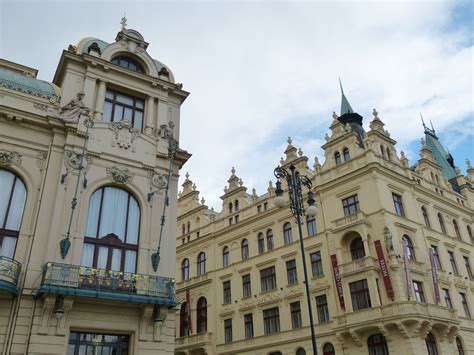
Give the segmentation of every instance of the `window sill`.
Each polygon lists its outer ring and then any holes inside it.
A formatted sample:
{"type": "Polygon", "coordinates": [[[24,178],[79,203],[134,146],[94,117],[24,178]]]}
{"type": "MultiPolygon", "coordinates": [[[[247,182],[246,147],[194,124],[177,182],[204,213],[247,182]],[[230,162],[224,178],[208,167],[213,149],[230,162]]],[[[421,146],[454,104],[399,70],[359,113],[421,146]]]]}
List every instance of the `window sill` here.
{"type": "Polygon", "coordinates": [[[263,291],[260,292],[260,295],[262,295],[277,291],[278,289],[279,288],[274,288],[274,289],[263,291]]]}

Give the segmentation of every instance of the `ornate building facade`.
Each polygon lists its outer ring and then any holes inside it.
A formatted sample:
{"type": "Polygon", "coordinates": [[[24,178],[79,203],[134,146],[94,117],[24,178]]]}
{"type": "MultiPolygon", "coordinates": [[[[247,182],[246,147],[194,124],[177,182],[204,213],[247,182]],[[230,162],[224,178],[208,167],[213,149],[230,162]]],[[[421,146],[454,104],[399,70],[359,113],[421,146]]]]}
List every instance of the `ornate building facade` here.
{"type": "Polygon", "coordinates": [[[52,83],[36,79],[37,70],[4,60],[0,61],[0,348],[1,354],[174,354],[174,323],[176,303],[174,277],[178,172],[190,155],[179,147],[180,107],[188,95],[176,81],[169,68],[151,57],[147,50],[148,44],[139,32],[126,28],[124,20],[121,30],[111,44],[96,38],[85,38],[63,51],[52,83]],[[159,234],[162,217],[167,221],[159,234]]]}
{"type": "MultiPolygon", "coordinates": [[[[319,354],[379,354],[474,354],[474,323],[472,319],[474,284],[472,267],[474,248],[474,170],[469,163],[466,177],[454,164],[452,157],[446,153],[433,129],[425,128],[425,137],[421,142],[420,158],[412,166],[402,151],[397,153],[396,144],[375,109],[368,130],[363,129],[361,116],[354,112],[343,93],[340,117],[335,114],[324,146],[325,161],[321,165],[317,158],[311,163],[301,150],[297,150],[290,139],[280,166],[287,167],[294,165],[299,172],[311,179],[319,212],[315,218],[307,217],[303,226],[306,261],[310,276],[310,291],[319,354]]],[[[187,176],[178,200],[177,271],[177,293],[181,306],[176,316],[176,354],[226,354],[299,355],[312,353],[302,262],[297,226],[288,206],[280,209],[275,206],[275,187],[270,180],[266,194],[249,193],[233,168],[222,196],[222,211],[218,213],[206,206],[193,182],[187,176]]]]}

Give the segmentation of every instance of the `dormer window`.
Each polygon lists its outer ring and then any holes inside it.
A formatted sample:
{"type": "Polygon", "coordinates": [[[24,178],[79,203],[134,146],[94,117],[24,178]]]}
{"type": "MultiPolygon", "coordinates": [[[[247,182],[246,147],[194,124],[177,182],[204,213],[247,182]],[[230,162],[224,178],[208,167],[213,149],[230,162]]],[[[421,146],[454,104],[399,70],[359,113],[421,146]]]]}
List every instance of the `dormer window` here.
{"type": "Polygon", "coordinates": [[[128,69],[134,71],[141,73],[144,73],[144,70],[142,66],[136,61],[135,60],[125,56],[119,56],[112,59],[111,62],[112,63],[128,69]]]}
{"type": "Polygon", "coordinates": [[[339,152],[336,152],[334,156],[335,157],[335,161],[336,165],[340,165],[342,163],[341,158],[341,156],[339,152]]]}
{"type": "Polygon", "coordinates": [[[143,100],[107,89],[104,105],[103,114],[103,122],[119,122],[123,120],[129,121],[133,127],[139,129],[141,132],[144,112],[144,100],[143,100]]]}

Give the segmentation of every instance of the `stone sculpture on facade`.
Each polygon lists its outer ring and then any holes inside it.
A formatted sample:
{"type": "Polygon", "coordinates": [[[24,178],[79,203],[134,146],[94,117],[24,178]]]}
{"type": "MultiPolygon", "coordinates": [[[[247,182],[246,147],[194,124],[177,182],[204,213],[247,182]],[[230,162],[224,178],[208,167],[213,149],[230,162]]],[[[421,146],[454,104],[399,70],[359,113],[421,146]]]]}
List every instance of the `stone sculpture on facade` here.
{"type": "Polygon", "coordinates": [[[79,92],[76,99],[71,100],[70,102],[60,109],[60,113],[59,116],[64,122],[69,123],[77,123],[81,115],[89,116],[90,112],[90,108],[86,107],[82,100],[85,95],[83,92],[79,92]]]}

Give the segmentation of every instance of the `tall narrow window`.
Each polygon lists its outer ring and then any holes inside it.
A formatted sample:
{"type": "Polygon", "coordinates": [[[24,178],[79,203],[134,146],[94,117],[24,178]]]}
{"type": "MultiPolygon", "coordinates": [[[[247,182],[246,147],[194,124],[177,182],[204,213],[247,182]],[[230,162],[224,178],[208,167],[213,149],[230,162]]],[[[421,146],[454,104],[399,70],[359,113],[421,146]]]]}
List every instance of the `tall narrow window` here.
{"type": "Polygon", "coordinates": [[[334,156],[336,165],[340,165],[342,162],[340,153],[337,151],[334,156]]]}
{"type": "Polygon", "coordinates": [[[191,223],[189,222],[187,222],[187,233],[190,233],[191,227],[191,223]]]}
{"type": "Polygon", "coordinates": [[[283,233],[284,231],[284,244],[286,245],[292,243],[293,241],[292,227],[290,223],[288,222],[284,224],[283,233]]]}
{"type": "Polygon", "coordinates": [[[443,234],[447,234],[446,231],[446,230],[443,217],[442,217],[441,213],[439,213],[437,214],[441,230],[443,234]]]}
{"type": "Polygon", "coordinates": [[[6,170],[0,169],[0,251],[0,255],[8,258],[13,259],[15,252],[18,237],[26,200],[27,192],[24,184],[16,175],[6,170]]]}
{"type": "Polygon", "coordinates": [[[316,235],[317,231],[316,226],[316,220],[315,216],[307,216],[306,220],[307,224],[307,228],[308,236],[312,236],[316,235]]]}
{"type": "Polygon", "coordinates": [[[471,318],[470,307],[469,307],[467,298],[465,293],[459,293],[461,298],[461,300],[463,307],[465,315],[467,318],[471,318]]]}
{"type": "Polygon", "coordinates": [[[263,233],[259,233],[258,236],[258,249],[259,255],[263,254],[265,251],[265,242],[263,233]]]}
{"type": "Polygon", "coordinates": [[[350,159],[350,155],[349,150],[348,148],[344,148],[343,151],[344,162],[345,161],[351,160],[350,159]]]}
{"type": "Polygon", "coordinates": [[[189,259],[185,258],[182,262],[181,270],[182,276],[182,280],[184,281],[189,279],[189,269],[190,265],[189,263],[189,259]]]}
{"type": "Polygon", "coordinates": [[[229,248],[228,246],[224,246],[222,254],[223,260],[223,266],[225,267],[229,265],[230,258],[229,253],[229,248]]]}
{"type": "Polygon", "coordinates": [[[369,352],[369,355],[389,355],[389,352],[387,342],[385,337],[381,334],[374,334],[369,337],[367,341],[368,348],[369,352]]]}
{"type": "Polygon", "coordinates": [[[241,245],[241,249],[242,259],[244,260],[248,258],[249,256],[249,248],[248,241],[247,239],[243,239],[241,245]]]}
{"type": "Polygon", "coordinates": [[[324,323],[329,321],[329,311],[326,294],[321,296],[317,296],[316,299],[317,311],[318,319],[319,323],[324,323]]]}
{"type": "Polygon", "coordinates": [[[288,285],[292,285],[297,283],[298,282],[297,277],[296,260],[291,260],[286,262],[287,275],[288,285]]]}
{"type": "Polygon", "coordinates": [[[260,270],[261,286],[261,292],[267,292],[276,289],[277,285],[276,280],[276,276],[275,267],[273,266],[268,268],[260,270]]]}
{"type": "Polygon", "coordinates": [[[455,232],[456,236],[458,239],[462,239],[459,227],[457,222],[454,218],[453,221],[453,225],[455,232]]]}
{"type": "Polygon", "coordinates": [[[407,235],[403,235],[402,239],[406,241],[407,249],[407,255],[408,259],[415,261],[416,260],[414,247],[412,241],[407,235]]]}
{"type": "Polygon", "coordinates": [[[387,158],[390,162],[391,158],[391,154],[389,148],[387,146],[386,150],[387,158]]]}
{"type": "Polygon", "coordinates": [[[280,331],[279,312],[278,306],[273,308],[264,310],[263,312],[264,328],[264,333],[265,335],[274,333],[280,331]]]}
{"type": "Polygon", "coordinates": [[[317,251],[317,252],[310,254],[312,270],[312,273],[313,277],[322,276],[323,274],[323,268],[322,264],[321,255],[320,251],[317,251]]]}
{"type": "Polygon", "coordinates": [[[180,314],[180,337],[188,336],[189,334],[189,329],[188,318],[189,320],[188,313],[188,307],[186,302],[181,303],[180,314]]]}
{"type": "Polygon", "coordinates": [[[472,270],[470,264],[469,257],[465,256],[463,256],[463,258],[466,269],[468,276],[471,280],[473,279],[473,275],[472,270]]]}
{"type": "Polygon", "coordinates": [[[431,245],[431,248],[433,252],[434,262],[435,260],[435,266],[437,270],[442,270],[440,258],[438,251],[438,250],[437,246],[433,245],[431,245]]]}
{"type": "Polygon", "coordinates": [[[405,216],[404,207],[403,208],[402,198],[400,195],[393,193],[392,194],[393,200],[396,214],[403,217],[405,216]]]}
{"type": "Polygon", "coordinates": [[[84,239],[82,258],[81,265],[103,269],[130,272],[135,273],[138,248],[140,215],[140,210],[136,199],[129,193],[125,190],[114,187],[102,187],[95,191],[90,198],[86,232],[84,239]]]}
{"type": "Polygon", "coordinates": [[[203,333],[207,331],[207,301],[205,297],[200,297],[197,303],[197,309],[196,313],[197,319],[197,324],[196,331],[199,335],[199,333],[203,333]]]}
{"type": "Polygon", "coordinates": [[[245,339],[249,339],[254,337],[253,322],[253,317],[252,313],[250,313],[244,315],[244,319],[245,335],[245,339]]]}
{"type": "Polygon", "coordinates": [[[237,200],[236,199],[234,205],[236,213],[238,210],[239,212],[239,201],[237,200]]]}
{"type": "Polygon", "coordinates": [[[448,255],[450,263],[452,268],[453,274],[458,275],[459,275],[458,269],[457,266],[455,259],[454,252],[452,251],[448,251],[448,255]]]}
{"type": "Polygon", "coordinates": [[[342,203],[345,217],[346,216],[348,216],[357,212],[360,208],[359,209],[359,204],[358,195],[354,195],[349,197],[342,200],[342,203]]]}
{"type": "Polygon", "coordinates": [[[226,304],[231,303],[231,281],[229,280],[223,282],[223,303],[226,304]]]}
{"type": "Polygon", "coordinates": [[[103,122],[119,122],[123,120],[129,121],[134,128],[141,130],[143,121],[144,109],[144,100],[131,96],[116,92],[111,90],[107,90],[103,110],[103,122]]]}
{"type": "Polygon", "coordinates": [[[251,279],[250,274],[247,274],[242,276],[243,297],[244,298],[252,297],[251,296],[251,279]]]}
{"type": "Polygon", "coordinates": [[[352,241],[350,245],[350,249],[352,260],[356,260],[365,257],[365,254],[364,245],[361,237],[357,237],[352,241]]]}
{"type": "Polygon", "coordinates": [[[463,346],[461,341],[459,337],[456,337],[456,347],[459,355],[463,355],[465,354],[463,346]]]}
{"type": "Polygon", "coordinates": [[[323,348],[323,355],[335,355],[335,351],[333,345],[330,343],[326,343],[323,348]]]}
{"type": "Polygon", "coordinates": [[[202,253],[199,253],[197,261],[197,276],[202,275],[206,273],[206,256],[204,252],[200,252],[202,253]]]}
{"type": "Polygon", "coordinates": [[[466,226],[467,230],[471,243],[474,243],[474,239],[472,231],[470,226],[468,225],[466,226]]]}
{"type": "Polygon", "coordinates": [[[231,343],[233,338],[232,329],[232,319],[228,319],[224,320],[224,337],[225,343],[231,343]]]}
{"type": "Polygon", "coordinates": [[[182,235],[185,235],[186,233],[186,229],[185,224],[182,224],[182,235]]]}
{"type": "Polygon", "coordinates": [[[231,201],[228,206],[229,210],[229,214],[233,213],[233,204],[231,201]]]}
{"type": "Polygon", "coordinates": [[[291,320],[293,329],[300,328],[302,327],[302,323],[301,312],[300,301],[291,303],[290,304],[291,320]]]}
{"type": "Polygon", "coordinates": [[[271,229],[270,228],[267,232],[267,250],[269,251],[273,250],[274,246],[273,234],[271,229]]]}
{"type": "Polygon", "coordinates": [[[371,303],[369,291],[367,281],[366,279],[350,283],[349,284],[353,309],[355,311],[362,309],[371,308],[371,303]]]}
{"type": "Polygon", "coordinates": [[[423,207],[421,208],[424,221],[425,225],[427,228],[431,228],[429,217],[425,206],[421,206],[423,207]]]}
{"type": "Polygon", "coordinates": [[[449,290],[444,288],[442,289],[443,293],[443,296],[447,307],[451,309],[453,308],[453,305],[450,297],[449,290]]]}
{"type": "Polygon", "coordinates": [[[413,286],[415,294],[416,299],[418,302],[425,303],[426,301],[424,294],[422,282],[417,281],[413,281],[413,286]]]}
{"type": "Polygon", "coordinates": [[[428,355],[438,355],[438,351],[435,338],[431,332],[430,331],[426,337],[425,341],[428,353],[428,355]]]}

